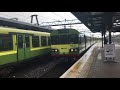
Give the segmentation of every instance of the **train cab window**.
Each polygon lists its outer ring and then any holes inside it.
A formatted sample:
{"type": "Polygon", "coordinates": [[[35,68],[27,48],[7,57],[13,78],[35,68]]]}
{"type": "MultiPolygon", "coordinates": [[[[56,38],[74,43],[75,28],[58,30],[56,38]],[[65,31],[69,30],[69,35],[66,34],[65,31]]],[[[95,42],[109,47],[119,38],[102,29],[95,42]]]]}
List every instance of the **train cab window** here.
{"type": "Polygon", "coordinates": [[[48,45],[49,47],[51,45],[51,41],[49,36],[48,38],[48,45]]]}
{"type": "Polygon", "coordinates": [[[41,36],[41,46],[47,46],[47,43],[46,36],[41,36]]]}
{"type": "Polygon", "coordinates": [[[39,36],[32,36],[32,47],[39,47],[39,36]]]}
{"type": "Polygon", "coordinates": [[[69,44],[77,44],[79,39],[77,34],[71,34],[73,35],[69,35],[69,44]]]}
{"type": "Polygon", "coordinates": [[[0,34],[0,51],[4,51],[13,50],[13,40],[12,35],[6,34],[0,34]]]}
{"type": "Polygon", "coordinates": [[[59,36],[55,35],[56,36],[51,36],[51,44],[54,45],[59,44],[59,36]]]}

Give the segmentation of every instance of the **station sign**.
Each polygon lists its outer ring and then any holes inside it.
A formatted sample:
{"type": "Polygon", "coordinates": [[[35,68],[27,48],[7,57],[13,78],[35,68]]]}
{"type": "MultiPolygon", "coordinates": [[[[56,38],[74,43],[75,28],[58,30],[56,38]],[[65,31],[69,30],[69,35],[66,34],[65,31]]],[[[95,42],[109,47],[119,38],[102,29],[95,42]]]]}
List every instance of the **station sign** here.
{"type": "Polygon", "coordinates": [[[115,56],[115,44],[105,44],[104,46],[105,58],[114,58],[115,56]]]}

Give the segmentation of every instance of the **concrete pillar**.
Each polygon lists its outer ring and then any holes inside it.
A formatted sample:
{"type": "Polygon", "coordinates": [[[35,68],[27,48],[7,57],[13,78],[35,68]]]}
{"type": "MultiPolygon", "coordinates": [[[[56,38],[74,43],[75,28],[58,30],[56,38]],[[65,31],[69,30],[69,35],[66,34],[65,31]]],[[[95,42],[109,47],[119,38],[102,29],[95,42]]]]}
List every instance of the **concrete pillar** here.
{"type": "Polygon", "coordinates": [[[104,44],[106,44],[106,42],[105,31],[103,34],[104,40],[104,44]]]}
{"type": "Polygon", "coordinates": [[[103,30],[102,32],[102,49],[103,47],[103,30]]]}
{"type": "Polygon", "coordinates": [[[111,29],[109,29],[109,44],[111,44],[111,29]]]}

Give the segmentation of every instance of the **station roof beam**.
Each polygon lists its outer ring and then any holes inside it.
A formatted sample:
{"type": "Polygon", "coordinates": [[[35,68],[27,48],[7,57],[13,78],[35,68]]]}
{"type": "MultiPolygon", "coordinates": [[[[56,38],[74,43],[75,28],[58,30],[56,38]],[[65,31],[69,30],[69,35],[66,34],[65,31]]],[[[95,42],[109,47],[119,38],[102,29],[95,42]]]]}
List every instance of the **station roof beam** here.
{"type": "MultiPolygon", "coordinates": [[[[116,12],[73,12],[71,13],[75,16],[83,23],[93,32],[98,32],[102,31],[106,29],[111,29],[113,25],[113,18],[116,12]]],[[[119,17],[120,13],[117,13],[117,14],[120,19],[120,15],[119,17]]]]}

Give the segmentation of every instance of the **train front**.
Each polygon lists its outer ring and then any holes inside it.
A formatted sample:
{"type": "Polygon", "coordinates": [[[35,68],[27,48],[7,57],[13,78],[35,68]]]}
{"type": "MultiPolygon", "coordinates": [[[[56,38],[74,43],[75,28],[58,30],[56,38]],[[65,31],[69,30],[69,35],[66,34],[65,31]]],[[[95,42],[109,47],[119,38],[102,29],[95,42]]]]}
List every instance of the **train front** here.
{"type": "Polygon", "coordinates": [[[79,39],[78,34],[80,33],[76,30],[72,29],[58,29],[60,30],[56,30],[51,33],[51,45],[52,43],[51,48],[51,55],[54,57],[79,57],[79,42],[78,44],[79,39]]]}

